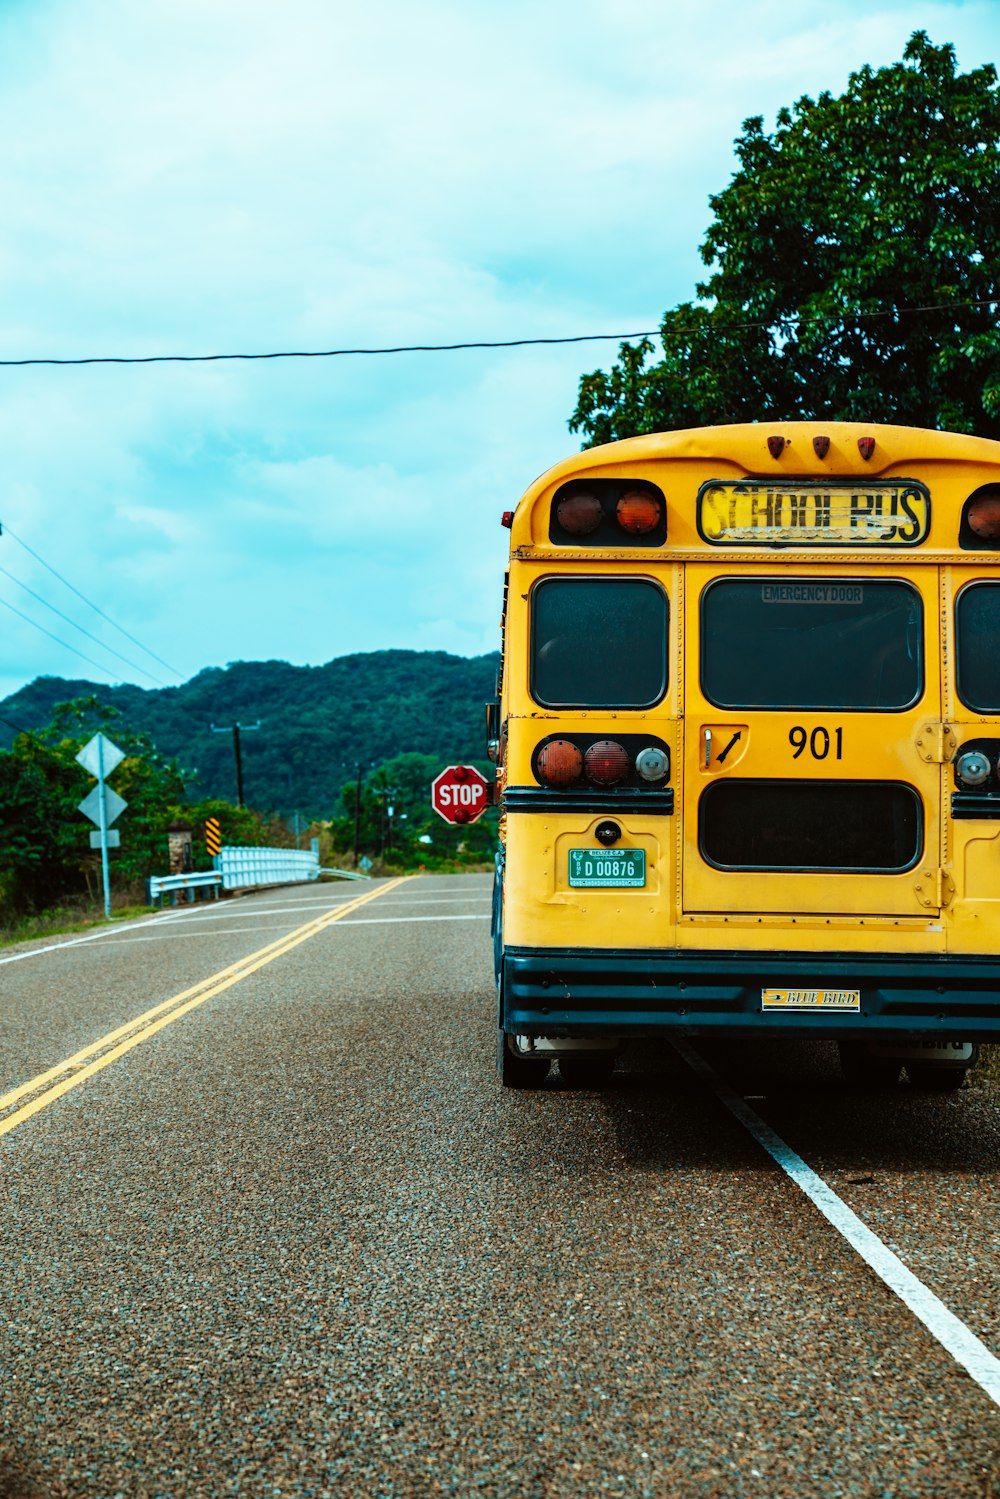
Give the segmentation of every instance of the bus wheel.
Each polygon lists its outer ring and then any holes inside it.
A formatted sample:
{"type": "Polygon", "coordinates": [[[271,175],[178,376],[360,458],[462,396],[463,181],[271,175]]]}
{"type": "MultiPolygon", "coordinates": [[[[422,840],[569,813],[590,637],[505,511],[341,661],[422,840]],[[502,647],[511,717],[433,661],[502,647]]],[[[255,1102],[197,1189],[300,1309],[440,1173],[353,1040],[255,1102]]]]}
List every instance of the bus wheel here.
{"type": "Polygon", "coordinates": [[[846,1080],[854,1086],[870,1089],[892,1089],[898,1084],[903,1063],[891,1057],[872,1055],[866,1041],[845,1041],[838,1042],[841,1071],[846,1080]]]}
{"type": "Polygon", "coordinates": [[[560,1074],[570,1088],[590,1089],[604,1087],[609,1081],[614,1069],[616,1058],[616,1053],[589,1053],[583,1052],[576,1055],[565,1055],[559,1058],[560,1074]]]}
{"type": "Polygon", "coordinates": [[[541,1087],[545,1080],[549,1070],[550,1063],[548,1058],[526,1057],[512,1051],[507,1035],[499,1029],[497,1048],[497,1070],[502,1086],[509,1088],[524,1089],[532,1089],[541,1087]]]}
{"type": "Polygon", "coordinates": [[[923,1091],[944,1092],[956,1091],[961,1087],[966,1077],[967,1068],[958,1066],[946,1066],[929,1063],[922,1064],[907,1062],[906,1069],[913,1088],[923,1091]]]}

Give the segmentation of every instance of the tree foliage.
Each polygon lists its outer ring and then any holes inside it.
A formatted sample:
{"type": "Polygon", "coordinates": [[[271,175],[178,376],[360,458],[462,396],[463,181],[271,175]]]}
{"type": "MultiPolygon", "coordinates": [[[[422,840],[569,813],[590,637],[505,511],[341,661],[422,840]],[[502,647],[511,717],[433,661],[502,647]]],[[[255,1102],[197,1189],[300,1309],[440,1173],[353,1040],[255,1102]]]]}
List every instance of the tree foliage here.
{"type": "Polygon", "coordinates": [[[615,366],[583,376],[570,426],[592,444],[669,428],[773,418],[878,420],[1000,437],[1000,336],[995,325],[1000,278],[1000,90],[991,64],[960,75],[952,45],[933,46],[924,32],[913,34],[899,63],[876,70],[866,66],[851,76],[844,95],[820,94],[779,112],[774,133],[765,133],[762,116],[746,120],[735,147],[740,167],[725,190],[709,199],[714,218],[700,251],[711,273],[696,289],[697,299],[668,311],[661,326],[662,359],[648,340],[622,345],[615,366]]]}
{"type": "MultiPolygon", "coordinates": [[[[0,704],[2,717],[32,729],[47,724],[60,700],[88,698],[96,707],[81,729],[99,729],[101,706],[118,709],[117,725],[147,732],[161,754],[180,762],[190,796],[236,799],[232,735],[213,732],[212,726],[261,721],[261,730],[241,736],[245,798],[252,807],[315,818],[329,818],[343,786],[353,782],[359,762],[366,768],[405,751],[436,757],[439,767],[483,752],[483,703],[492,696],[499,659],[495,654],[466,658],[434,651],[391,650],[340,657],[320,667],[302,667],[279,661],[234,663],[227,667],[206,669],[178,688],[145,690],[131,685],[111,686],[41,677],[0,704]]],[[[6,739],[0,721],[0,744],[6,739]]]]}
{"type": "MultiPolygon", "coordinates": [[[[496,844],[498,811],[490,806],[476,824],[449,825],[431,809],[431,784],[445,765],[440,757],[406,751],[388,759],[362,776],[360,817],[357,822],[359,853],[400,866],[412,867],[423,862],[429,869],[459,862],[491,862],[496,844]]],[[[344,815],[336,816],[330,825],[334,847],[345,854],[353,849],[358,786],[352,781],[340,792],[344,815]]],[[[474,764],[492,781],[493,767],[486,761],[466,757],[464,763],[474,764]]]]}

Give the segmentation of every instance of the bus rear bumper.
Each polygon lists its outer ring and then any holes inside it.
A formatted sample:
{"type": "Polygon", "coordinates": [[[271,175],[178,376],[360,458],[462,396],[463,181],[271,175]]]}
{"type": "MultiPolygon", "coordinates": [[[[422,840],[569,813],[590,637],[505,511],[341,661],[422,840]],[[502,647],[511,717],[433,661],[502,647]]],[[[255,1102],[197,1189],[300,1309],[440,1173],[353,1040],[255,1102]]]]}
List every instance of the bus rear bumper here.
{"type": "Polygon", "coordinates": [[[1000,957],[968,956],[731,953],[679,951],[609,953],[605,950],[508,948],[504,949],[500,1026],[504,1031],[529,1036],[571,1036],[730,1035],[761,1036],[765,1034],[818,1037],[932,1035],[973,1040],[1000,1039],[1000,957]],[[763,1010],[762,990],[860,991],[859,1010],[763,1010]]]}

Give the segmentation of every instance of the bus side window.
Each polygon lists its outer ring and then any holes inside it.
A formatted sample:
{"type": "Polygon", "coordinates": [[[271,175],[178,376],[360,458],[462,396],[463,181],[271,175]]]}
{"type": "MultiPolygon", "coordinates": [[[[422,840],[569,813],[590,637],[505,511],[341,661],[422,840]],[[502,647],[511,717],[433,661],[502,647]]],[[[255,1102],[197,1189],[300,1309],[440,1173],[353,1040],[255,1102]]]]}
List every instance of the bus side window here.
{"type": "Polygon", "coordinates": [[[1000,714],[1000,584],[989,582],[975,582],[964,588],[959,595],[956,604],[957,694],[966,707],[977,713],[1000,714]]]}

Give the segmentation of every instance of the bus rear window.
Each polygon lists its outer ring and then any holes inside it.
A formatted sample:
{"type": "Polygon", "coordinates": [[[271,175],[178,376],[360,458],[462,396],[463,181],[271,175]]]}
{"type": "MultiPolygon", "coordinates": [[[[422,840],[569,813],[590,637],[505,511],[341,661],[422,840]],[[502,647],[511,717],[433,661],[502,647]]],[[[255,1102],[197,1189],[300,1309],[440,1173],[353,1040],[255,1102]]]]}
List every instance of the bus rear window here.
{"type": "Polygon", "coordinates": [[[661,701],[666,689],[668,599],[659,585],[647,579],[562,577],[542,580],[533,589],[531,600],[531,633],[530,684],[532,697],[543,707],[592,707],[647,708],[661,701]]]}
{"type": "Polygon", "coordinates": [[[829,709],[899,711],[917,702],[923,691],[922,602],[916,590],[904,582],[812,577],[789,578],[777,576],[736,580],[724,579],[708,586],[702,598],[702,689],[709,702],[724,708],[795,709],[829,709]]]}
{"type": "Polygon", "coordinates": [[[985,714],[1000,714],[1000,583],[974,583],[960,593],[957,603],[957,690],[961,701],[974,712],[985,714]]]}
{"type": "Polygon", "coordinates": [[[708,785],[699,805],[699,845],[704,859],[715,867],[729,870],[900,873],[914,866],[921,852],[921,803],[912,786],[893,782],[744,780],[725,780],[708,785]]]}

